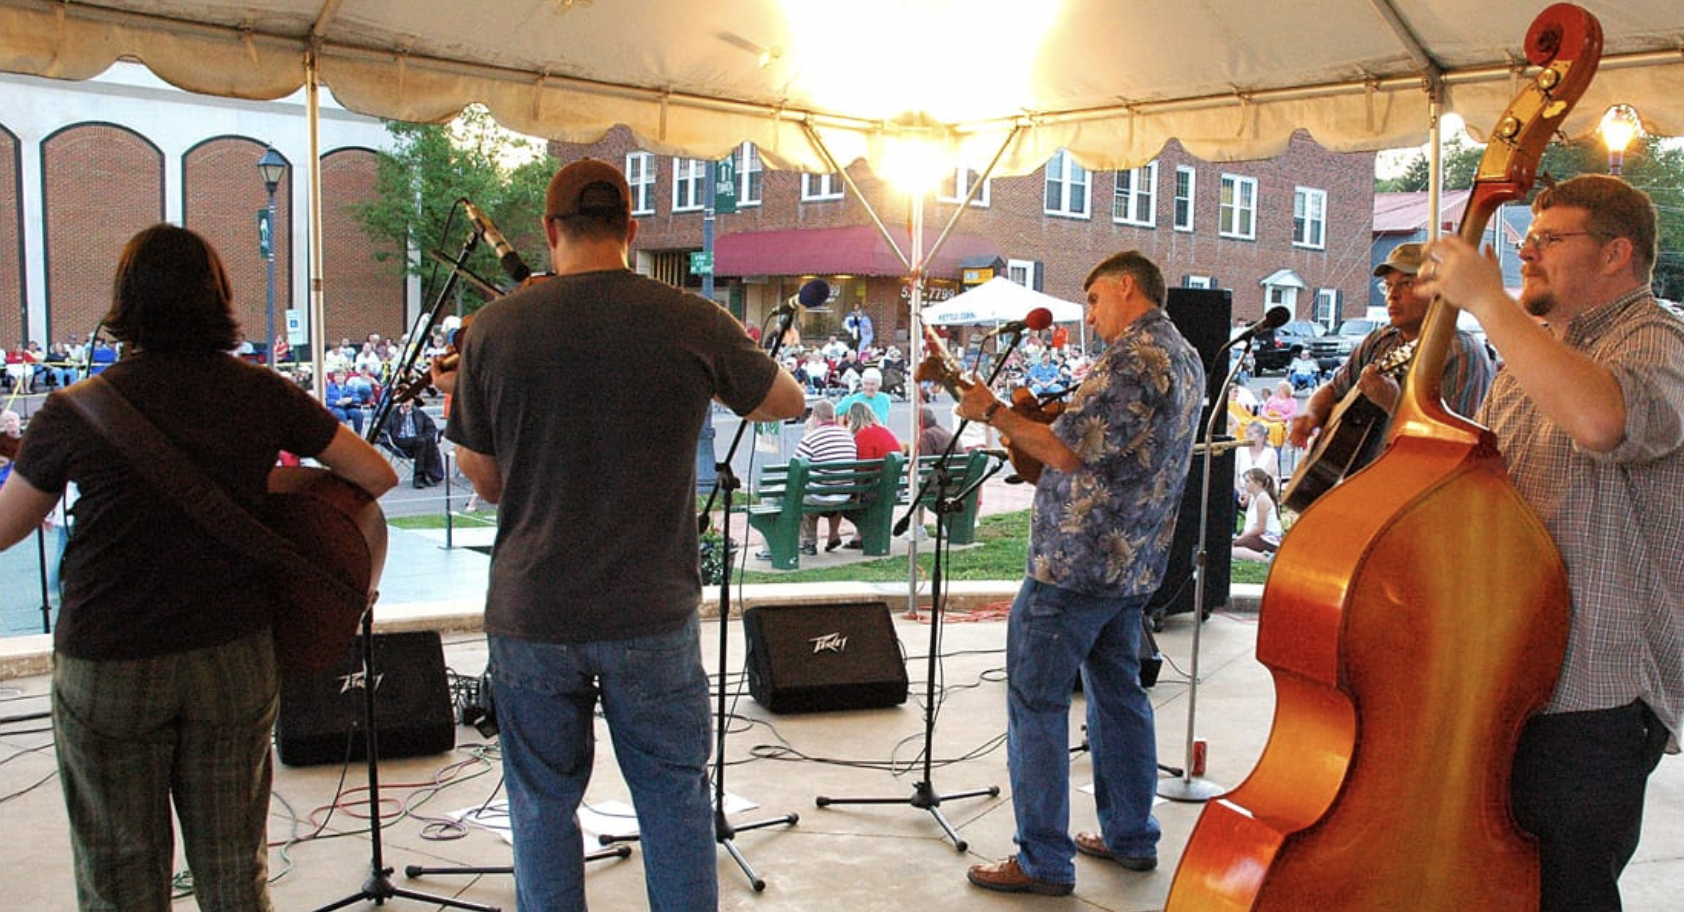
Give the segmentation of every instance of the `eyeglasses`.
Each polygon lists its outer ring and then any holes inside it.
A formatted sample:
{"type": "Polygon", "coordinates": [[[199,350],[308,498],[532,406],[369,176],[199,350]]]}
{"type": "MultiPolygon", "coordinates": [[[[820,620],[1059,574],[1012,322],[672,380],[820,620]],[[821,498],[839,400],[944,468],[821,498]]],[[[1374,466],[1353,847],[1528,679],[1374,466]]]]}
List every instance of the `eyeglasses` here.
{"type": "Polygon", "coordinates": [[[1378,294],[1383,297],[1388,297],[1394,293],[1407,295],[1413,291],[1415,280],[1411,277],[1391,279],[1384,278],[1375,280],[1374,287],[1378,294]]]}
{"type": "Polygon", "coordinates": [[[1530,246],[1534,253],[1539,253],[1571,237],[1595,235],[1593,231],[1559,232],[1546,232],[1529,233],[1515,244],[1516,252],[1525,253],[1530,246]]]}

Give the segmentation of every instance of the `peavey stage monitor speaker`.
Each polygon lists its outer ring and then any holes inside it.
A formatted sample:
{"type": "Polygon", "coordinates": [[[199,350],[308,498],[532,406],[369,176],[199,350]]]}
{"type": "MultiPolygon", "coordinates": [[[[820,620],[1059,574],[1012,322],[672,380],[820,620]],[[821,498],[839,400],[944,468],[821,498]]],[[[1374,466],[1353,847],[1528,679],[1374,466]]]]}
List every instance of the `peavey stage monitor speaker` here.
{"type": "MultiPolygon", "coordinates": [[[[377,749],[381,760],[447,752],[455,747],[455,725],[439,633],[431,631],[375,634],[373,644],[377,749]]],[[[362,639],[354,637],[342,664],[322,673],[283,675],[276,735],[281,762],[295,766],[359,761],[365,758],[365,676],[361,673],[362,639]]]]}
{"type": "Polygon", "coordinates": [[[747,642],[747,675],[751,697],[775,714],[884,707],[905,703],[909,685],[904,659],[887,606],[881,602],[826,605],[751,607],[742,615],[747,642]]]}

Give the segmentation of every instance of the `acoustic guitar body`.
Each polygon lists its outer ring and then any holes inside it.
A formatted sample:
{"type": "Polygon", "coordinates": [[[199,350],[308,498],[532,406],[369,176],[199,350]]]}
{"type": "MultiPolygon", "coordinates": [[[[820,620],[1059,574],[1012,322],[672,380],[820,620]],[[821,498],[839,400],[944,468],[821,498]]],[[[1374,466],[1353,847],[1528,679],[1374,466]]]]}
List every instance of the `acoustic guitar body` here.
{"type": "Polygon", "coordinates": [[[374,601],[387,554],[388,531],[379,502],[355,484],[321,468],[279,467],[271,470],[264,521],[270,528],[289,539],[305,558],[347,586],[341,593],[283,573],[277,588],[273,630],[276,656],[285,671],[320,671],[341,661],[363,611],[374,601]]]}
{"type": "Polygon", "coordinates": [[[1508,797],[1511,759],[1526,718],[1548,700],[1565,647],[1569,600],[1564,568],[1543,526],[1510,484],[1487,431],[1465,422],[1477,442],[1407,437],[1397,439],[1370,471],[1358,473],[1300,517],[1275,558],[1294,562],[1291,576],[1271,575],[1262,603],[1256,655],[1272,672],[1277,701],[1272,733],[1256,768],[1239,787],[1207,804],[1176,874],[1166,909],[1184,912],[1223,910],[1535,910],[1539,866],[1532,840],[1513,823],[1508,797]],[[1434,569],[1460,563],[1457,575],[1434,569]]]}

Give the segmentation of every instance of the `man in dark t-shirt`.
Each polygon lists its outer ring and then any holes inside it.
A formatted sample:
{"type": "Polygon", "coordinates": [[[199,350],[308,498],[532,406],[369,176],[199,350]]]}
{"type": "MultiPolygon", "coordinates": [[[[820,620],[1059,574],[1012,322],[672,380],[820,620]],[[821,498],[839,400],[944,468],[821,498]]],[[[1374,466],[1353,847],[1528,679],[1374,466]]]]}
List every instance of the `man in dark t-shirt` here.
{"type": "Polygon", "coordinates": [[[434,377],[454,398],[446,433],[479,496],[500,506],[484,623],[511,805],[518,906],[533,909],[584,908],[582,848],[575,812],[590,777],[595,708],[600,700],[638,816],[651,904],[664,909],[714,909],[717,903],[716,844],[707,779],[710,727],[707,675],[701,664],[696,609],[701,595],[694,502],[696,446],[714,399],[752,420],[778,420],[800,414],[805,404],[800,384],[755,346],[738,321],[717,305],[629,271],[626,254],[636,234],[625,178],[607,163],[586,159],[559,170],[548,189],[543,223],[556,276],[484,307],[460,344],[460,370],[434,377]],[[618,347],[635,332],[646,362],[661,366],[625,384],[600,383],[600,352],[618,347]]]}

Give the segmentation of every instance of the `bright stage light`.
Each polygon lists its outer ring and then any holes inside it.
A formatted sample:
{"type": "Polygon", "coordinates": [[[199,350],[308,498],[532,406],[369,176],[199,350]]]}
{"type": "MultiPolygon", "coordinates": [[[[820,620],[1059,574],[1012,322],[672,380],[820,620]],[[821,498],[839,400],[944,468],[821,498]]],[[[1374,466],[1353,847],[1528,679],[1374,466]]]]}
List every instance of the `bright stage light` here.
{"type": "Polygon", "coordinates": [[[784,8],[792,41],[785,58],[810,97],[819,107],[890,121],[912,113],[948,123],[985,118],[1004,110],[1033,108],[1034,67],[1046,37],[1061,12],[1061,5],[1007,0],[856,0],[841,7],[804,0],[787,0],[784,8]]]}

